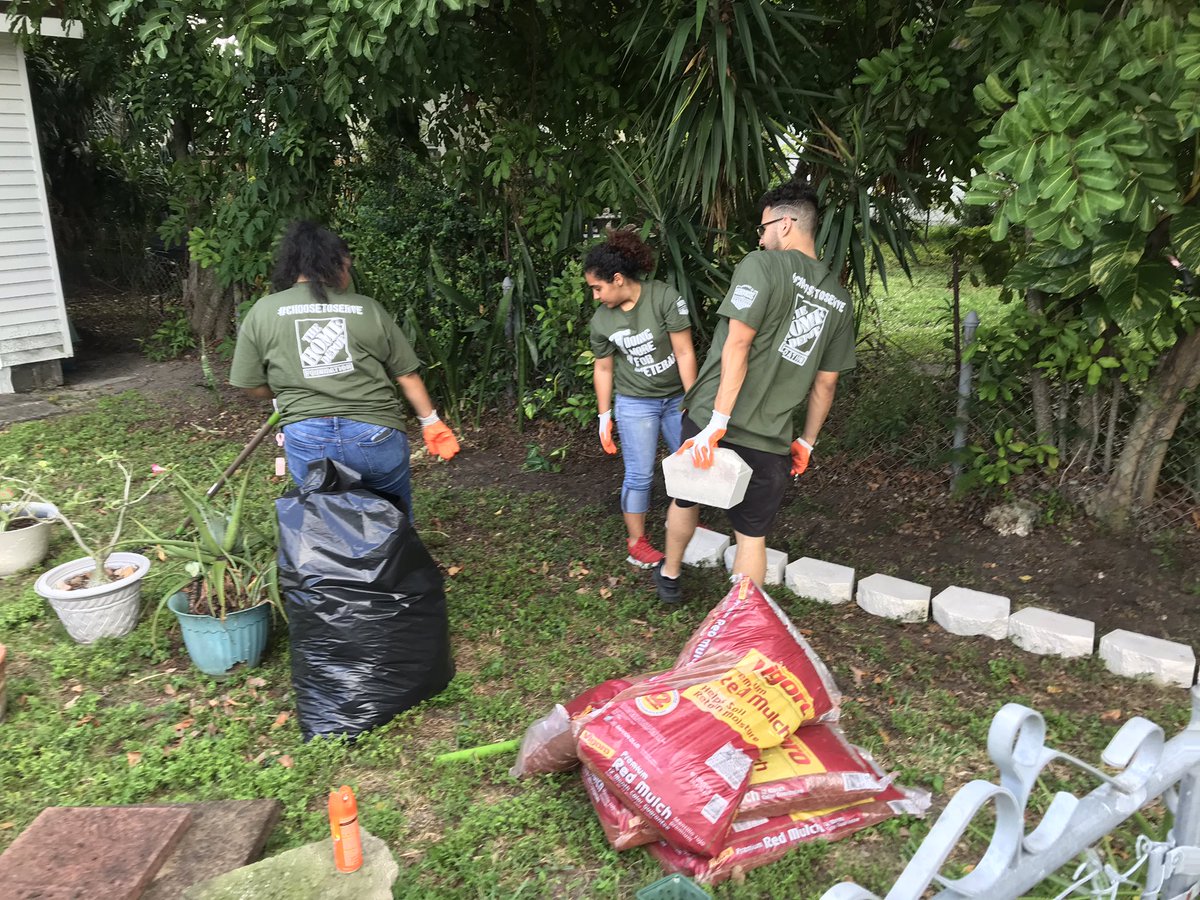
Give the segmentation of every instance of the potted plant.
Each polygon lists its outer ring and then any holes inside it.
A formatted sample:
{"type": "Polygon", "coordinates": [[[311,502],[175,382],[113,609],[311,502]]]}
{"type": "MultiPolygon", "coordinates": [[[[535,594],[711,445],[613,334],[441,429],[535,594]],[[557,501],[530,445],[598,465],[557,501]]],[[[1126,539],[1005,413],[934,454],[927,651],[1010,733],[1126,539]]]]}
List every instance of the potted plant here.
{"type": "Polygon", "coordinates": [[[175,475],[175,487],[188,510],[193,536],[182,539],[160,539],[148,531],[160,559],[174,561],[182,571],[165,592],[155,614],[152,634],[157,634],[157,619],[164,606],[176,615],[189,656],[198,669],[211,676],[225,676],[238,663],[254,668],[260,660],[268,638],[272,608],[282,613],[277,577],[277,527],[273,519],[270,533],[250,525],[243,520],[249,476],[248,471],[242,478],[227,509],[196,492],[183,478],[175,475]]]}
{"type": "MultiPolygon", "coordinates": [[[[59,511],[53,504],[35,501],[34,497],[42,476],[49,471],[48,465],[42,460],[34,477],[17,483],[0,485],[0,576],[6,576],[27,570],[41,563],[49,550],[50,526],[59,517],[59,511]]],[[[10,457],[5,466],[13,461],[10,457]]]]}
{"type": "MultiPolygon", "coordinates": [[[[79,643],[87,644],[103,637],[119,637],[128,634],[136,625],[140,606],[141,580],[149,569],[150,561],[138,553],[115,551],[120,542],[128,509],[143,500],[158,487],[158,479],[136,498],[132,497],[132,472],[116,454],[105,454],[97,460],[119,470],[123,478],[122,496],[117,501],[73,499],[70,506],[102,505],[106,514],[115,516],[115,524],[110,532],[104,532],[93,539],[88,536],[90,532],[60,510],[57,515],[85,556],[51,568],[37,579],[34,590],[49,602],[70,636],[79,643]]],[[[6,479],[28,490],[32,500],[46,503],[33,483],[19,479],[6,479]]]]}

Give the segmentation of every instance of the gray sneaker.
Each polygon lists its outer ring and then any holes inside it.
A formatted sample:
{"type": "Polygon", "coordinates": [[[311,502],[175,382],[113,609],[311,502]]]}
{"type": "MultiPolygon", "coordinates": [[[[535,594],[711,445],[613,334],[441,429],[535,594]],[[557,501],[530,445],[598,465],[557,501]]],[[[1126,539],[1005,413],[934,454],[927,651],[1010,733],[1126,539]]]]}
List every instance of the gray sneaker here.
{"type": "Polygon", "coordinates": [[[659,563],[652,571],[653,578],[655,583],[658,597],[663,604],[674,605],[682,603],[684,598],[679,584],[680,577],[672,578],[665,576],[662,572],[662,563],[659,563]]]}

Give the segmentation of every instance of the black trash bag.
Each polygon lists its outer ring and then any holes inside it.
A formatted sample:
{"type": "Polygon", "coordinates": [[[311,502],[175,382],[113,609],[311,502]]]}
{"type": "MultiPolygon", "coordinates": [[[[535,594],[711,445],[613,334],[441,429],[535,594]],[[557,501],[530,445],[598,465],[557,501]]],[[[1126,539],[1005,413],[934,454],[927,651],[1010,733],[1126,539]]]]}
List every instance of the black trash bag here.
{"type": "Polygon", "coordinates": [[[394,716],[443,690],[454,675],[443,576],[413,528],[399,498],[365,488],[358,473],[331,459],[313,462],[302,485],[275,501],[280,529],[279,577],[289,623],[292,677],[300,729],[306,741],[317,735],[357,735],[389,722],[394,716]]]}

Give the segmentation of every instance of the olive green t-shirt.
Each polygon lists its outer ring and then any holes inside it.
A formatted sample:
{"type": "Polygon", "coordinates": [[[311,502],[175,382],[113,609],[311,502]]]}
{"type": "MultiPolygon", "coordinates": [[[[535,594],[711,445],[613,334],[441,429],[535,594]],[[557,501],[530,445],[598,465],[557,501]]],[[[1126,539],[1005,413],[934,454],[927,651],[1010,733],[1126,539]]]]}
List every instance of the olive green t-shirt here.
{"type": "Polygon", "coordinates": [[[732,412],[725,439],[732,443],[772,453],[787,454],[793,439],[792,413],[807,397],[817,371],[846,372],[855,366],[854,318],[851,299],[825,264],[798,251],[759,251],[748,254],[735,270],[728,293],[717,312],[722,318],[716,328],[710,350],[683,405],[694,422],[704,428],[710,419],[719,384],[721,355],[729,330],[729,319],[737,319],[756,330],[749,352],[746,376],[732,412]]]}
{"type": "Polygon", "coordinates": [[[627,312],[618,308],[598,307],[591,321],[590,338],[591,348],[596,358],[601,359],[616,355],[614,366],[614,389],[623,396],[645,398],[666,398],[682,393],[683,388],[669,334],[690,329],[690,322],[687,304],[678,291],[659,281],[641,282],[641,291],[637,303],[627,312]]]}
{"type": "Polygon", "coordinates": [[[420,362],[396,322],[374,299],[352,293],[329,290],[327,303],[318,302],[307,282],[257,300],[243,321],[237,337],[229,382],[242,389],[268,385],[276,397],[283,425],[318,416],[337,416],[398,429],[404,428],[395,378],[416,371],[420,362]]]}

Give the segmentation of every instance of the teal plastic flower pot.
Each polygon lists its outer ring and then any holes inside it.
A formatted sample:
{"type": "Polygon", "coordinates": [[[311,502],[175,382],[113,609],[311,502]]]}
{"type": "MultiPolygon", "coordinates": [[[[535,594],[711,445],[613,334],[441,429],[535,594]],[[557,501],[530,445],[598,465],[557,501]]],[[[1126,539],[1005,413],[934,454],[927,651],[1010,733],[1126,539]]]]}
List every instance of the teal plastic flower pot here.
{"type": "Polygon", "coordinates": [[[188,612],[188,597],[180,591],[169,598],[167,604],[179,621],[185,645],[193,664],[204,673],[213,676],[224,676],[238,663],[251,667],[258,665],[267,642],[270,623],[270,605],[264,602],[253,608],[228,613],[224,620],[207,615],[195,615],[188,612]]]}

